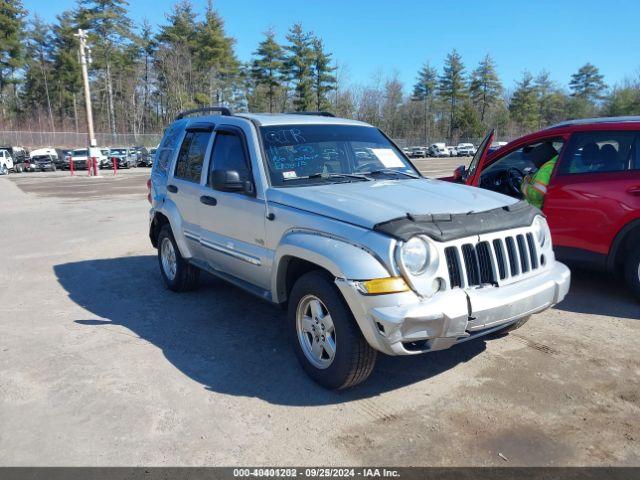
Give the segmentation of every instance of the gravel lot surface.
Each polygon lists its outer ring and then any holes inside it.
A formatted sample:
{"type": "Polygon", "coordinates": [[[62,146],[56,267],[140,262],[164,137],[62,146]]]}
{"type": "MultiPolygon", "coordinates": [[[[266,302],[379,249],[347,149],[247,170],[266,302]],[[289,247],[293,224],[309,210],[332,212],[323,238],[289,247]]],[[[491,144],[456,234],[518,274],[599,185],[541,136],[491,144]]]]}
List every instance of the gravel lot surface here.
{"type": "MultiPolygon", "coordinates": [[[[408,358],[380,357],[375,371],[366,384],[340,393],[325,391],[309,380],[297,363],[283,333],[284,312],[207,275],[199,290],[186,294],[170,293],[161,284],[156,258],[147,236],[146,168],[89,178],[81,171],[75,178],[64,172],[0,176],[0,241],[3,246],[0,274],[0,465],[443,465],[640,465],[640,304],[627,293],[623,285],[595,273],[574,272],[572,289],[565,302],[533,318],[522,329],[504,337],[471,341],[450,350],[408,358]]],[[[463,159],[416,161],[423,170],[436,176],[448,175],[463,159]]]]}

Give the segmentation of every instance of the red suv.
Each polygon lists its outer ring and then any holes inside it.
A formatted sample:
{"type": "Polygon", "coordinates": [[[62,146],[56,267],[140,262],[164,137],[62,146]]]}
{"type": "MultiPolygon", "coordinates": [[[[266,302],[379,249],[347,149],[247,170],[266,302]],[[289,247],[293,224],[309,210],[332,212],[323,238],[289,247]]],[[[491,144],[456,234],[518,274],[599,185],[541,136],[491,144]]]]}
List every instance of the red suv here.
{"type": "Polygon", "coordinates": [[[468,168],[458,166],[452,180],[502,193],[518,198],[523,198],[520,188],[525,175],[539,168],[554,156],[559,155],[544,200],[543,209],[551,229],[556,256],[575,265],[584,265],[623,276],[636,295],[640,296],[640,117],[611,117],[569,121],[520,138],[492,152],[487,151],[493,140],[493,130],[485,138],[468,168]]]}

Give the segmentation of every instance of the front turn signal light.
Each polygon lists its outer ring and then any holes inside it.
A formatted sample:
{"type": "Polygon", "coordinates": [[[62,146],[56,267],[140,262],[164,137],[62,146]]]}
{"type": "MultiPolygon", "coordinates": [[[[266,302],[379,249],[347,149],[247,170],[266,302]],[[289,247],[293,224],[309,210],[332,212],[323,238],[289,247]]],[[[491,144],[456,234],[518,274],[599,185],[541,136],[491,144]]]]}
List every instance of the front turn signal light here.
{"type": "Polygon", "coordinates": [[[409,290],[409,288],[405,281],[402,277],[388,277],[382,278],[355,282],[358,289],[362,294],[369,295],[387,294],[404,292],[409,290]]]}

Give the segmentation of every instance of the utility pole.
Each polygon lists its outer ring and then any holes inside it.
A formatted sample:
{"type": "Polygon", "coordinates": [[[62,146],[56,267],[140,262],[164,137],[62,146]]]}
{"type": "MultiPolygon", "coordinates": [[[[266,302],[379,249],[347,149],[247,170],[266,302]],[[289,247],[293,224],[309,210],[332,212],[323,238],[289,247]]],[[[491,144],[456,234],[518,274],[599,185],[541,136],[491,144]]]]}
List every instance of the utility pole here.
{"type": "Polygon", "coordinates": [[[90,154],[91,153],[90,148],[98,146],[97,145],[94,132],[92,110],[90,88],[88,75],[86,50],[87,34],[83,29],[79,29],[77,34],[73,35],[79,39],[79,45],[81,65],[83,78],[88,132],[88,139],[89,143],[88,148],[87,165],[88,169],[94,168],[94,174],[97,175],[97,166],[88,164],[93,161],[90,154]]]}

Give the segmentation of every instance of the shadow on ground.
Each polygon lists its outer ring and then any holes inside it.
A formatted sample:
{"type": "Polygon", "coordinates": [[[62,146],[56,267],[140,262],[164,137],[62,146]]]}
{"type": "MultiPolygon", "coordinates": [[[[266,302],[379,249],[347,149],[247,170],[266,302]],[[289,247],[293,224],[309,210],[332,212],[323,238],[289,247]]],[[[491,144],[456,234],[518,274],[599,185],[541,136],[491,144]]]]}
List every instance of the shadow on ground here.
{"type": "Polygon", "coordinates": [[[374,373],[365,384],[343,392],[330,392],[314,384],[300,368],[286,337],[284,325],[285,312],[278,308],[208,275],[203,276],[200,289],[193,292],[177,294],[166,290],[161,283],[155,256],[135,256],[131,257],[84,261],[54,266],[57,278],[72,300],[99,318],[75,321],[90,328],[102,328],[106,325],[121,325],[162,350],[167,360],[186,375],[213,391],[226,394],[261,398],[274,404],[295,405],[333,404],[372,396],[429,378],[467,361],[485,349],[485,341],[481,339],[468,342],[449,350],[411,357],[388,357],[380,354],[374,373]]]}
{"type": "Polygon", "coordinates": [[[564,301],[554,307],[560,310],[583,314],[591,314],[640,320],[640,302],[634,298],[623,282],[614,279],[604,273],[585,270],[572,267],[571,289],[564,301]]]}

